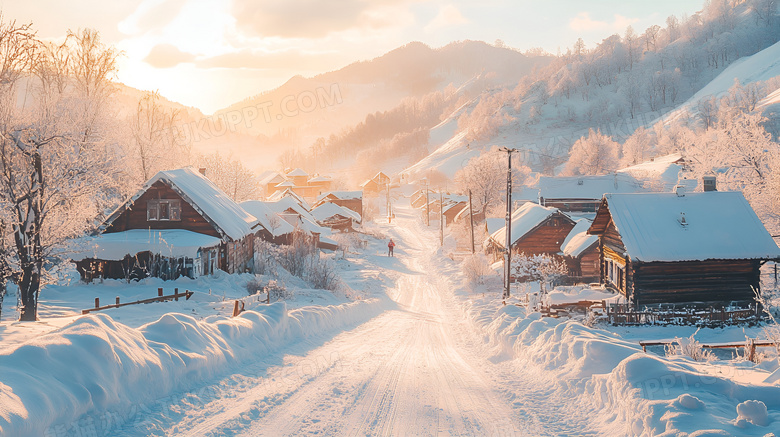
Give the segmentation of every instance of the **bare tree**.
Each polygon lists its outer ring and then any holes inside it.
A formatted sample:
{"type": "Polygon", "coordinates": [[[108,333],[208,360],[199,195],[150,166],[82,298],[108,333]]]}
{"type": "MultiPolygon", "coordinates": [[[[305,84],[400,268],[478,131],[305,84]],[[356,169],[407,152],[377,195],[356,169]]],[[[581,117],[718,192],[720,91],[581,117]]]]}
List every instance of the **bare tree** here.
{"type": "Polygon", "coordinates": [[[224,157],[217,152],[207,156],[202,156],[199,158],[200,166],[206,169],[206,176],[235,201],[240,202],[247,200],[254,200],[260,198],[261,188],[255,174],[247,168],[238,160],[234,160],[230,156],[224,157]]]}
{"type": "Polygon", "coordinates": [[[158,92],[146,92],[139,101],[137,107],[130,124],[134,141],[133,160],[138,162],[139,169],[140,183],[143,183],[159,171],[177,167],[184,162],[189,154],[189,149],[183,141],[179,130],[174,127],[180,120],[180,112],[175,109],[167,109],[161,104],[158,92]]]}
{"type": "Polygon", "coordinates": [[[95,220],[108,205],[109,199],[106,188],[113,187],[114,166],[118,158],[107,141],[110,127],[106,120],[108,100],[112,91],[110,77],[114,70],[117,53],[101,44],[96,32],[87,30],[69,34],[65,44],[58,46],[43,44],[36,39],[30,25],[20,26],[0,22],[0,77],[6,78],[0,83],[0,197],[9,218],[8,226],[12,232],[16,262],[14,275],[20,291],[22,304],[21,321],[34,321],[37,317],[37,301],[42,281],[45,275],[44,262],[67,239],[81,235],[95,224],[95,220]],[[28,83],[28,101],[23,107],[17,104],[17,85],[23,77],[28,83]]]}
{"type": "MultiPolygon", "coordinates": [[[[460,190],[464,192],[471,189],[474,211],[481,214],[485,214],[489,206],[493,204],[504,203],[506,183],[506,170],[507,166],[506,155],[494,149],[470,160],[464,167],[455,174],[454,180],[460,190]]],[[[513,179],[516,184],[521,184],[531,171],[519,162],[513,162],[513,179]]],[[[519,160],[516,156],[513,160],[519,160]]]]}

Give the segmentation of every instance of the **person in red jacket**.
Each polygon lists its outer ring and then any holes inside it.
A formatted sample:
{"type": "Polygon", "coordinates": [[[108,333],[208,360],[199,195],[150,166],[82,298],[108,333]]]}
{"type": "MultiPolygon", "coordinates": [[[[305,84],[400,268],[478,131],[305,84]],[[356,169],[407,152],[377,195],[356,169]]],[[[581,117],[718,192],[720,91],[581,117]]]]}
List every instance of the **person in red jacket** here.
{"type": "Polygon", "coordinates": [[[391,238],[388,244],[388,256],[392,257],[394,256],[393,251],[395,244],[391,238]]]}

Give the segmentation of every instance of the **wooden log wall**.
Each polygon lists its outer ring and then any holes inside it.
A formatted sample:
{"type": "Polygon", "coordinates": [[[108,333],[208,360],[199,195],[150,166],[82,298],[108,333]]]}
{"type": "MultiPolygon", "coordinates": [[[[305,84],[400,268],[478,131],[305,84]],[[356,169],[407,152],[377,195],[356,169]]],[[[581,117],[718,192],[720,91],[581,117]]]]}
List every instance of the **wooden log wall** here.
{"type": "Polygon", "coordinates": [[[183,229],[220,238],[219,232],[176,192],[161,180],[154,184],[128,209],[121,213],[107,229],[105,233],[120,232],[133,229],[183,229]],[[181,221],[147,221],[147,201],[153,199],[179,199],[181,204],[181,221]]]}

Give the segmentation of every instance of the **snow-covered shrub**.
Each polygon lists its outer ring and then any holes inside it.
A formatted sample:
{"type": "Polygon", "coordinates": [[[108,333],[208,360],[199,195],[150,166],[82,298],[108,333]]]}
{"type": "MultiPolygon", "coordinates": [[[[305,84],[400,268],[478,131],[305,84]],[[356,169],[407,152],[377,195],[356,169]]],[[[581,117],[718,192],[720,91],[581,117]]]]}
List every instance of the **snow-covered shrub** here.
{"type": "Polygon", "coordinates": [[[279,247],[276,257],[276,261],[286,270],[292,275],[303,278],[309,263],[308,259],[318,253],[313,237],[309,234],[299,230],[292,234],[290,244],[279,247]]]}
{"type": "Polygon", "coordinates": [[[520,281],[538,281],[543,291],[547,285],[568,273],[568,269],[564,261],[559,257],[544,254],[534,255],[529,255],[521,254],[512,257],[512,263],[511,267],[513,275],[520,281]]]}
{"type": "Polygon", "coordinates": [[[254,272],[257,274],[264,275],[277,276],[277,271],[276,269],[278,264],[275,258],[278,254],[278,246],[272,244],[272,243],[262,240],[257,240],[255,244],[254,265],[254,272]]]}
{"type": "Polygon", "coordinates": [[[334,234],[331,238],[337,242],[342,253],[342,258],[346,258],[346,254],[352,250],[365,250],[368,244],[368,240],[358,233],[350,232],[348,233],[340,233],[334,234]]]}
{"type": "Polygon", "coordinates": [[[271,301],[289,300],[294,298],[294,292],[292,289],[288,289],[282,284],[276,280],[270,280],[267,285],[263,289],[268,294],[271,301]]]}
{"type": "Polygon", "coordinates": [[[696,333],[686,338],[675,337],[675,344],[670,344],[665,347],[666,356],[670,357],[675,356],[685,356],[697,361],[711,361],[715,359],[714,355],[711,351],[704,348],[702,346],[694,337],[696,333]]]}
{"type": "Polygon", "coordinates": [[[468,285],[484,284],[484,278],[494,273],[493,272],[487,259],[483,254],[474,254],[464,258],[461,264],[461,268],[468,285]]]}
{"type": "Polygon", "coordinates": [[[264,282],[260,276],[255,276],[254,278],[248,281],[246,285],[246,289],[249,295],[254,295],[261,291],[265,286],[264,282]]]}
{"type": "Polygon", "coordinates": [[[331,262],[327,259],[318,256],[316,257],[313,256],[309,258],[309,265],[303,278],[314,288],[316,288],[334,291],[338,289],[341,283],[341,281],[331,262]]]}

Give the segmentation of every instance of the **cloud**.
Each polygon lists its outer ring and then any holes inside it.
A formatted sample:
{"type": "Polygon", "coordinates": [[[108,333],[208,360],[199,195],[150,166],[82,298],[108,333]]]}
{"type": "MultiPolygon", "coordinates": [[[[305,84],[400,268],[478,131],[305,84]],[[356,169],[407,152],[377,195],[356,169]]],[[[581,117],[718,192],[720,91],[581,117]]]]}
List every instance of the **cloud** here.
{"type": "Polygon", "coordinates": [[[143,33],[150,30],[162,28],[173,20],[181,11],[186,4],[188,0],[144,0],[138,6],[133,13],[128,16],[118,24],[119,31],[129,35],[143,33]]]}
{"type": "Polygon", "coordinates": [[[590,31],[602,29],[608,27],[608,23],[603,21],[593,20],[588,12],[580,12],[577,16],[571,19],[569,23],[569,27],[573,30],[578,31],[590,31]]]}
{"type": "Polygon", "coordinates": [[[614,14],[614,20],[610,23],[606,21],[595,20],[590,17],[590,13],[586,12],[581,12],[569,21],[569,26],[572,30],[586,32],[601,30],[622,31],[628,26],[639,21],[639,19],[626,17],[618,14],[614,14]]]}
{"type": "Polygon", "coordinates": [[[367,0],[342,0],[325,2],[320,0],[235,0],[233,6],[233,14],[240,29],[251,34],[265,37],[274,36],[289,38],[316,38],[323,37],[333,32],[342,31],[355,27],[375,24],[376,20],[363,20],[374,7],[394,0],[371,1],[367,0]]]}
{"type": "Polygon", "coordinates": [[[438,15],[432,19],[424,29],[427,32],[438,30],[447,27],[455,25],[468,23],[468,20],[463,16],[458,8],[451,4],[447,4],[439,10],[438,15]]]}
{"type": "Polygon", "coordinates": [[[182,63],[193,62],[195,59],[195,55],[181,51],[178,48],[171,44],[158,44],[153,47],[143,61],[152,66],[158,68],[170,68],[182,63]]]}
{"type": "Polygon", "coordinates": [[[615,19],[612,25],[613,29],[622,30],[635,23],[640,20],[637,18],[631,18],[622,16],[618,14],[615,14],[615,19]]]}

